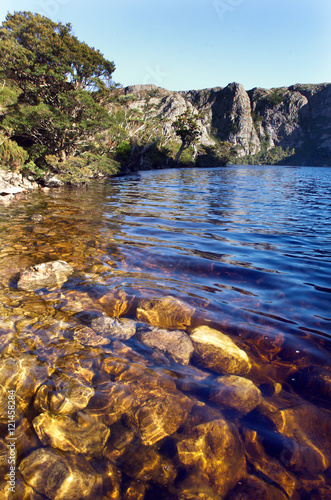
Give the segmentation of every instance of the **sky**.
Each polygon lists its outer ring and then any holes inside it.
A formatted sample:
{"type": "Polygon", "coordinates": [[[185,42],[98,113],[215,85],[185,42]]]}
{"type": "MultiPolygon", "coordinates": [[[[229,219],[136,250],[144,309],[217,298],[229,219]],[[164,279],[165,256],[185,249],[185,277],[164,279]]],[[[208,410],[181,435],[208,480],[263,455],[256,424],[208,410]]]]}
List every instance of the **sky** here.
{"type": "Polygon", "coordinates": [[[57,22],[71,23],[76,38],[99,50],[108,59],[115,62],[114,81],[124,86],[138,84],[154,84],[170,90],[186,90],[225,86],[231,82],[239,82],[248,90],[255,87],[271,88],[301,83],[318,83],[331,82],[331,0],[325,0],[12,0],[5,0],[0,7],[0,18],[3,23],[8,12],[27,11],[41,14],[57,22]]]}

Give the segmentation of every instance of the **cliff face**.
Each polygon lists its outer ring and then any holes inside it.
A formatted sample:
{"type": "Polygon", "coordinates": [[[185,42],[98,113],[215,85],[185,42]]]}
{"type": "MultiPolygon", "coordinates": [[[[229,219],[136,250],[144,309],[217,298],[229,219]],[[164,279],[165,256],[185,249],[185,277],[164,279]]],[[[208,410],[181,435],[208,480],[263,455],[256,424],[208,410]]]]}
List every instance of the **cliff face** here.
{"type": "Polygon", "coordinates": [[[153,85],[137,85],[123,89],[124,95],[132,97],[128,103],[130,110],[138,110],[142,114],[145,127],[154,127],[156,135],[165,137],[169,140],[176,140],[171,125],[177,116],[189,109],[194,113],[203,115],[199,123],[202,133],[200,141],[203,146],[211,146],[220,141],[228,141],[236,148],[238,157],[251,155],[277,147],[295,149],[295,154],[291,161],[292,164],[311,165],[331,165],[331,84],[309,85],[297,85],[273,89],[255,88],[247,92],[240,83],[231,83],[224,88],[219,87],[194,91],[171,92],[153,85]]]}

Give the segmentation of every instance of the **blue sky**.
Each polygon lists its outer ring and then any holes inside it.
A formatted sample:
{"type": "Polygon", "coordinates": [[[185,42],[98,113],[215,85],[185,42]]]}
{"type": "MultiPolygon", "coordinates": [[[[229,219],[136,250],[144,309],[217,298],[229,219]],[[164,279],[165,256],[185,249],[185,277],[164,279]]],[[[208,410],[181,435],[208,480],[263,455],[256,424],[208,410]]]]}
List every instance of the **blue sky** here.
{"type": "Polygon", "coordinates": [[[22,10],[37,12],[58,21],[72,24],[74,33],[79,39],[100,50],[106,58],[115,62],[114,80],[124,85],[151,83],[173,90],[184,90],[223,86],[234,81],[242,83],[247,90],[257,86],[268,88],[301,83],[314,83],[331,82],[331,0],[88,0],[10,0],[0,6],[0,17],[3,22],[7,13],[22,10]]]}

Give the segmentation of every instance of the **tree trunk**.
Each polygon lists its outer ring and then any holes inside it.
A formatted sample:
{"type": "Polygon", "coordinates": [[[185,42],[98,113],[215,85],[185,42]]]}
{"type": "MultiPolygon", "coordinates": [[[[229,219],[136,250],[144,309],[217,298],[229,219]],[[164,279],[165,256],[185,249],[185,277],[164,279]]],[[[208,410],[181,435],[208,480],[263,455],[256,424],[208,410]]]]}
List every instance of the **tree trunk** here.
{"type": "Polygon", "coordinates": [[[63,163],[66,161],[66,153],[64,149],[60,151],[59,154],[60,158],[60,162],[63,163]]]}
{"type": "Polygon", "coordinates": [[[175,162],[178,163],[181,155],[183,151],[187,148],[187,145],[183,142],[180,147],[179,151],[177,153],[175,158],[175,162]]]}

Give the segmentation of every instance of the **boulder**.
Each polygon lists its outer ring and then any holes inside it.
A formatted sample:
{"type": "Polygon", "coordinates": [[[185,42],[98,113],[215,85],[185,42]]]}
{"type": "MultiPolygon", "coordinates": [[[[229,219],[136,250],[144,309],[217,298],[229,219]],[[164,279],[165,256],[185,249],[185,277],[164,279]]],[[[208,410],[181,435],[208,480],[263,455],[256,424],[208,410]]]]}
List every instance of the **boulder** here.
{"type": "Polygon", "coordinates": [[[73,330],[73,339],[85,346],[95,346],[106,345],[110,343],[110,339],[105,336],[97,334],[93,329],[86,326],[80,325],[73,330]]]}
{"type": "Polygon", "coordinates": [[[281,489],[271,484],[265,482],[257,477],[253,476],[248,476],[247,478],[243,478],[237,485],[229,494],[226,499],[229,500],[287,500],[287,496],[283,493],[281,489]]]}
{"type": "Polygon", "coordinates": [[[113,318],[118,318],[128,313],[133,303],[134,297],[131,297],[122,290],[117,290],[119,291],[110,292],[102,296],[99,300],[100,304],[107,315],[113,318]]]}
{"type": "Polygon", "coordinates": [[[59,415],[56,416],[49,413],[43,413],[33,419],[33,424],[34,428],[40,440],[44,446],[50,446],[67,452],[80,453],[92,455],[100,455],[110,434],[110,430],[102,423],[88,418],[88,416],[80,412],[75,421],[71,417],[59,415]]]}
{"type": "Polygon", "coordinates": [[[63,453],[50,449],[41,448],[34,451],[20,462],[19,469],[25,482],[37,492],[52,500],[79,500],[83,498],[93,498],[97,488],[101,481],[101,476],[95,471],[84,457],[70,454],[63,455],[63,453]]]}
{"type": "Polygon", "coordinates": [[[201,326],[192,330],[191,337],[194,347],[194,359],[196,363],[217,373],[227,374],[244,375],[248,373],[251,367],[249,359],[246,353],[242,350],[227,336],[221,332],[206,326],[201,326]]]}
{"type": "Polygon", "coordinates": [[[129,449],[123,460],[123,468],[125,473],[130,477],[139,481],[151,481],[163,485],[174,482],[177,472],[172,461],[168,458],[163,456],[153,447],[140,445],[136,450],[129,449]]]}
{"type": "Polygon", "coordinates": [[[106,315],[103,315],[93,319],[91,323],[91,328],[103,336],[107,336],[116,338],[122,340],[127,340],[134,336],[136,332],[136,322],[125,318],[121,319],[116,318],[112,318],[106,315]]]}
{"type": "Polygon", "coordinates": [[[166,354],[177,363],[185,365],[189,364],[192,355],[194,350],[192,342],[190,338],[185,332],[178,330],[168,330],[155,328],[145,331],[140,331],[137,337],[143,344],[152,349],[158,349],[166,354]]]}
{"type": "Polygon", "coordinates": [[[178,441],[177,446],[178,456],[180,461],[188,470],[205,478],[212,487],[214,491],[222,498],[229,492],[246,473],[246,464],[242,442],[236,427],[226,422],[223,418],[215,420],[199,425],[192,429],[188,434],[178,441]]]}
{"type": "Polygon", "coordinates": [[[64,261],[58,260],[60,261],[54,261],[38,264],[27,269],[21,273],[17,286],[20,290],[35,291],[41,288],[48,287],[53,287],[55,286],[60,287],[74,271],[72,266],[64,261]]]}
{"type": "Polygon", "coordinates": [[[14,391],[15,395],[16,415],[17,419],[24,412],[29,405],[37,389],[48,377],[48,367],[39,363],[35,357],[23,353],[20,358],[10,357],[0,360],[0,422],[7,423],[8,401],[8,391],[14,391]]]}
{"type": "Polygon", "coordinates": [[[245,452],[247,459],[259,473],[261,473],[273,483],[278,485],[283,491],[285,491],[290,499],[294,493],[297,486],[297,482],[294,476],[284,468],[278,460],[267,455],[260,441],[256,432],[251,430],[245,430],[245,452]]]}
{"type": "Polygon", "coordinates": [[[228,375],[226,376],[218,377],[215,382],[218,384],[214,391],[211,399],[213,403],[215,403],[223,408],[234,409],[243,415],[244,415],[255,409],[261,403],[261,391],[255,386],[251,380],[235,375],[228,375]]]}
{"type": "Polygon", "coordinates": [[[91,386],[81,381],[73,376],[71,377],[61,372],[58,377],[53,375],[52,382],[51,384],[44,384],[40,386],[35,396],[34,405],[35,409],[40,412],[45,412],[49,411],[54,414],[70,415],[78,410],[85,409],[90,400],[94,395],[95,391],[91,386]]]}
{"type": "Polygon", "coordinates": [[[184,330],[191,325],[191,320],[195,310],[192,306],[178,299],[171,296],[166,296],[166,297],[155,299],[144,299],[139,302],[136,313],[138,320],[145,322],[157,327],[173,329],[179,329],[184,330]]]}

